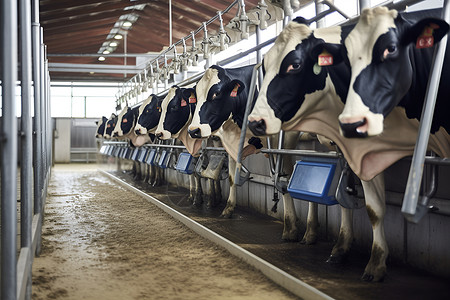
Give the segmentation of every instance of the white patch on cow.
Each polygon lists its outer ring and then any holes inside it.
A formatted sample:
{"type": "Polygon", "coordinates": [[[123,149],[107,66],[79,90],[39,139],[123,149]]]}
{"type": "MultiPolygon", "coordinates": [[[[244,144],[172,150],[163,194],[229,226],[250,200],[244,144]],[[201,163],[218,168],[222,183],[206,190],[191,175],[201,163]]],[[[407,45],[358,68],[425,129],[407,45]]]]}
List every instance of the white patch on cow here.
{"type": "Polygon", "coordinates": [[[161,104],[161,116],[155,132],[156,135],[162,134],[159,138],[164,140],[169,139],[173,137],[175,138],[179,136],[176,134],[172,135],[169,131],[164,128],[164,122],[166,117],[167,109],[169,103],[174,97],[176,93],[177,87],[173,87],[171,88],[170,88],[167,95],[164,99],[161,104]]]}
{"type": "Polygon", "coordinates": [[[111,134],[113,138],[117,133],[118,138],[119,137],[122,137],[124,133],[123,132],[121,126],[123,116],[128,110],[128,106],[125,106],[118,116],[117,122],[115,127],[111,134]]]}
{"type": "Polygon", "coordinates": [[[383,130],[383,118],[382,114],[377,114],[371,113],[369,109],[362,101],[361,97],[357,94],[353,88],[356,79],[365,68],[372,62],[373,50],[375,44],[380,35],[388,32],[390,28],[395,28],[394,21],[398,13],[394,10],[389,10],[385,7],[378,7],[370,9],[365,9],[362,13],[359,21],[345,40],[345,45],[347,49],[348,57],[351,67],[351,80],[345,107],[342,113],[339,117],[340,123],[352,123],[366,119],[367,123],[365,127],[361,130],[367,130],[368,136],[380,134],[383,130]]]}
{"type": "MultiPolygon", "coordinates": [[[[142,114],[143,113],[145,108],[152,100],[153,96],[151,95],[141,104],[138,110],[139,112],[137,120],[139,120],[139,118],[142,114]]],[[[147,134],[148,132],[149,131],[138,122],[137,123],[134,129],[136,131],[140,134],[147,134]]]]}
{"type": "Polygon", "coordinates": [[[196,108],[193,115],[191,123],[188,128],[190,130],[200,129],[202,138],[208,137],[212,134],[210,124],[200,124],[200,118],[199,113],[202,106],[206,101],[208,93],[212,86],[220,82],[217,69],[208,68],[205,73],[202,77],[198,82],[196,87],[196,91],[197,101],[196,108]]]}

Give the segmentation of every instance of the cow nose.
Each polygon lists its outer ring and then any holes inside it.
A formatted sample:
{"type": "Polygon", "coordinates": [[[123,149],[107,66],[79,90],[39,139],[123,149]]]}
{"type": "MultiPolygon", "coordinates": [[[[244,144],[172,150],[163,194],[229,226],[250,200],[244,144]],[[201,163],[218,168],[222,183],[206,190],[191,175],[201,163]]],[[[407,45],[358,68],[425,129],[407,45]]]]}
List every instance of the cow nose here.
{"type": "Polygon", "coordinates": [[[266,134],[266,125],[264,120],[262,119],[258,121],[250,121],[248,125],[253,134],[258,135],[256,136],[261,136],[266,134]]]}
{"type": "Polygon", "coordinates": [[[119,135],[116,131],[113,135],[113,137],[118,137],[119,135]]]}
{"type": "Polygon", "coordinates": [[[192,139],[193,138],[201,138],[201,132],[200,128],[196,128],[192,130],[188,130],[188,132],[192,139]]]}
{"type": "Polygon", "coordinates": [[[140,135],[140,129],[136,129],[135,132],[137,135],[140,135]]]}
{"type": "Polygon", "coordinates": [[[160,132],[155,134],[156,138],[161,139],[161,137],[164,135],[162,134],[164,133],[160,132]]]}
{"type": "Polygon", "coordinates": [[[345,123],[339,122],[342,133],[344,137],[349,138],[364,138],[368,136],[368,134],[367,129],[363,130],[362,131],[360,127],[361,127],[367,124],[367,120],[368,119],[364,118],[361,120],[356,122],[350,123],[345,123]]]}

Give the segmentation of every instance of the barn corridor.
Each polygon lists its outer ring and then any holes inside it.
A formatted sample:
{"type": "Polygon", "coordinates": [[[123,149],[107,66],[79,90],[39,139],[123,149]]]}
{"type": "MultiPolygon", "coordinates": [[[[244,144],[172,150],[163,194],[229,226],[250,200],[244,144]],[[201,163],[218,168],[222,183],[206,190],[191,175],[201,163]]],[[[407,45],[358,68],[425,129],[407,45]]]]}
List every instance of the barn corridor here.
{"type": "Polygon", "coordinates": [[[248,299],[294,299],[295,297],[271,282],[260,273],[220,248],[191,231],[142,198],[112,183],[97,171],[97,166],[93,165],[56,165],[53,169],[48,191],[42,237],[42,254],[34,259],[32,299],[227,299],[231,298],[248,299]]]}

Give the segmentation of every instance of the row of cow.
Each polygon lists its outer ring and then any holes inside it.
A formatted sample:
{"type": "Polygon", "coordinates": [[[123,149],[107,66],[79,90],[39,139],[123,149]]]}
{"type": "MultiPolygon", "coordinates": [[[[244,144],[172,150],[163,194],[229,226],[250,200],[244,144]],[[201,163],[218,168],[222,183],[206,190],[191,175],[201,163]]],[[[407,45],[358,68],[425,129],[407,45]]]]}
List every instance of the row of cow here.
{"type": "MultiPolygon", "coordinates": [[[[338,146],[351,168],[361,180],[364,191],[367,211],[373,230],[372,253],[362,278],[367,281],[380,281],[385,277],[388,249],[384,232],[385,198],[383,171],[398,160],[413,153],[417,135],[424,96],[431,67],[433,45],[446,35],[450,26],[440,18],[440,10],[402,13],[382,7],[364,10],[356,25],[311,29],[302,18],[297,18],[285,27],[263,59],[263,81],[253,101],[252,110],[248,118],[250,130],[247,135],[243,156],[253,154],[266,145],[257,136],[274,136],[284,129],[287,136],[284,148],[295,148],[300,132],[310,132],[325,137],[328,142],[338,146]]],[[[229,156],[230,194],[223,216],[230,216],[236,204],[234,178],[234,171],[240,132],[244,119],[244,114],[253,66],[230,69],[212,65],[193,88],[172,87],[163,98],[152,94],[139,108],[126,108],[118,115],[104,121],[104,137],[128,137],[136,147],[150,141],[148,134],[154,134],[160,139],[179,138],[191,154],[196,155],[201,147],[201,140],[213,135],[219,136],[229,156]]],[[[449,94],[449,85],[440,84],[435,114],[428,148],[441,157],[450,157],[449,122],[445,115],[450,105],[444,100],[449,94]]],[[[349,251],[353,238],[352,211],[342,207],[339,237],[328,261],[340,263],[349,251]]],[[[286,192],[283,196],[284,210],[283,239],[293,240],[297,239],[296,214],[292,198],[286,192]]],[[[316,203],[309,205],[307,229],[303,239],[304,243],[314,243],[317,238],[318,217],[316,203]]],[[[441,82],[445,82],[450,74],[447,50],[441,82]]],[[[292,169],[292,164],[285,163],[285,173],[292,169]]]]}

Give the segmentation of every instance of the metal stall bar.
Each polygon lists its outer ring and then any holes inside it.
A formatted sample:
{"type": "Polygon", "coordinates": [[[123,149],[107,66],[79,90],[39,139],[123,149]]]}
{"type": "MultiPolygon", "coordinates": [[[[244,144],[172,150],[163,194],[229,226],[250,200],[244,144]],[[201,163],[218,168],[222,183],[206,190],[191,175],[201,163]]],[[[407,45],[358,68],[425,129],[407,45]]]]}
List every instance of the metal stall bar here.
{"type": "Polygon", "coordinates": [[[22,109],[21,120],[21,130],[20,134],[21,140],[21,154],[20,167],[21,184],[20,191],[21,207],[20,211],[21,215],[21,223],[20,227],[21,231],[21,249],[17,265],[17,299],[31,299],[31,288],[32,272],[31,263],[33,258],[32,253],[32,228],[33,206],[32,192],[33,152],[31,106],[32,88],[31,84],[32,78],[31,29],[31,2],[27,0],[20,0],[19,4],[20,10],[20,29],[21,65],[20,72],[22,109]]]}
{"type": "Polygon", "coordinates": [[[42,219],[41,198],[41,183],[42,179],[41,174],[42,164],[41,155],[42,151],[41,134],[42,129],[41,126],[41,115],[40,111],[41,99],[41,90],[40,53],[40,35],[39,12],[39,0],[32,0],[32,55],[33,73],[32,71],[34,94],[34,132],[33,130],[34,138],[33,164],[34,196],[34,213],[36,217],[36,222],[34,218],[32,223],[36,224],[34,229],[38,236],[33,237],[33,248],[38,254],[40,251],[40,231],[42,219]]]}
{"type": "Polygon", "coordinates": [[[2,82],[2,132],[0,133],[1,143],[1,299],[16,299],[17,277],[16,254],[17,256],[17,185],[17,127],[15,97],[15,87],[17,79],[17,52],[18,48],[17,33],[17,2],[12,0],[3,0],[1,3],[1,23],[2,37],[1,41],[2,53],[1,62],[3,67],[1,76],[2,82]]]}
{"type": "MultiPolygon", "coordinates": [[[[428,210],[429,196],[424,196],[419,204],[418,199],[422,180],[425,157],[429,139],[429,137],[440,80],[448,38],[446,34],[436,47],[434,54],[431,75],[429,79],[426,95],[419,128],[419,132],[410,169],[406,188],[401,211],[407,220],[414,223],[418,223],[428,210]]],[[[446,22],[450,24],[450,8],[448,0],[444,1],[443,17],[446,22]]]]}

